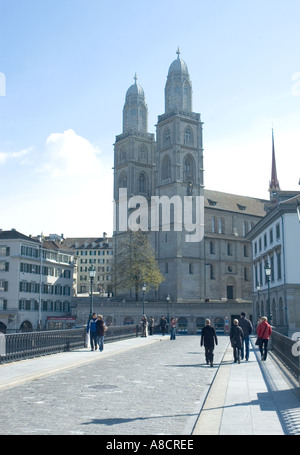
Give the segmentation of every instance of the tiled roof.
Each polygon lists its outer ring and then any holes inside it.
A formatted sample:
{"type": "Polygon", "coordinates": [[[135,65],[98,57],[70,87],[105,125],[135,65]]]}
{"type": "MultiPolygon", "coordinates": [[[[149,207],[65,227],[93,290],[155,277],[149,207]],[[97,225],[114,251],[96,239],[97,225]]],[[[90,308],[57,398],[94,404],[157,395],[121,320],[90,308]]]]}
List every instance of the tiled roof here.
{"type": "Polygon", "coordinates": [[[267,200],[245,196],[237,195],[211,190],[206,190],[205,188],[204,193],[205,200],[204,203],[204,208],[212,208],[225,211],[229,211],[237,213],[243,213],[248,215],[252,215],[262,217],[266,214],[264,207],[265,203],[268,202],[267,200]]]}
{"type": "Polygon", "coordinates": [[[24,240],[31,241],[36,243],[40,243],[37,239],[27,236],[19,232],[14,229],[13,229],[9,231],[0,231],[0,240],[5,240],[9,239],[14,240],[24,240]]]}
{"type": "Polygon", "coordinates": [[[84,237],[82,238],[67,238],[63,240],[63,245],[64,245],[70,248],[76,248],[81,249],[85,248],[89,249],[96,248],[100,248],[100,242],[103,242],[105,245],[112,242],[112,238],[110,237],[103,238],[103,237],[99,238],[89,237],[88,238],[84,237]]]}

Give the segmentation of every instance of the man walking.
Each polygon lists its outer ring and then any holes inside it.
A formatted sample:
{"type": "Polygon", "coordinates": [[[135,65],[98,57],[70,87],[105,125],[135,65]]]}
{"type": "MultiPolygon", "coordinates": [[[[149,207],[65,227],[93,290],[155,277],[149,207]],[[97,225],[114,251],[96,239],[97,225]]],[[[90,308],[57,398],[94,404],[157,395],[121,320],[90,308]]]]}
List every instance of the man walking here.
{"type": "Polygon", "coordinates": [[[241,350],[241,359],[243,360],[245,354],[245,360],[248,361],[249,357],[249,337],[253,330],[253,327],[251,322],[244,316],[246,316],[244,312],[242,312],[240,316],[239,325],[242,328],[243,332],[243,342],[241,350]],[[245,353],[244,351],[244,346],[245,348],[245,353]]]}
{"type": "Polygon", "coordinates": [[[97,320],[97,316],[96,313],[93,313],[91,318],[88,322],[87,327],[87,333],[91,334],[90,335],[90,337],[91,351],[95,350],[93,349],[97,350],[97,328],[96,324],[97,320]]]}
{"type": "Polygon", "coordinates": [[[205,322],[206,323],[205,327],[202,329],[200,345],[205,347],[205,351],[206,363],[213,367],[214,349],[215,345],[218,345],[218,342],[215,329],[211,326],[211,321],[207,318],[205,322]]]}

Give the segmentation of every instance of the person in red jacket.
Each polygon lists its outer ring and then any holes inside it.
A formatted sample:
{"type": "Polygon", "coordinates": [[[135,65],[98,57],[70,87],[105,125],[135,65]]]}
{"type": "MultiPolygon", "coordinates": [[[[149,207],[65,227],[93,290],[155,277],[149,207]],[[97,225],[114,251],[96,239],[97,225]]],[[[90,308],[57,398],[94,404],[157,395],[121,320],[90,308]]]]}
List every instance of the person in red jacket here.
{"type": "Polygon", "coordinates": [[[262,339],[262,343],[259,347],[259,348],[261,355],[261,361],[265,361],[267,357],[268,343],[270,337],[272,333],[272,329],[270,325],[267,321],[267,317],[264,316],[260,318],[262,322],[257,326],[257,336],[262,339]]]}

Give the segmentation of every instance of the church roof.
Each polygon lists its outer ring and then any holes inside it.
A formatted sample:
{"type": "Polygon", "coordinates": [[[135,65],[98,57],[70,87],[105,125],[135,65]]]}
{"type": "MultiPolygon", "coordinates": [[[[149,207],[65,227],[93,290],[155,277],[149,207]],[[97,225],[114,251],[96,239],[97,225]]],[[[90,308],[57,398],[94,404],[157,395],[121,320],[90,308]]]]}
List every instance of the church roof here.
{"type": "Polygon", "coordinates": [[[135,74],[134,80],[135,78],[135,83],[128,88],[126,95],[126,101],[129,97],[133,96],[140,97],[144,98],[145,96],[143,88],[137,83],[137,77],[135,74]]]}
{"type": "Polygon", "coordinates": [[[204,189],[204,208],[213,208],[217,210],[228,211],[250,215],[262,217],[266,214],[264,206],[267,200],[251,197],[238,195],[211,190],[204,189]]]}
{"type": "Polygon", "coordinates": [[[188,74],[188,68],[185,62],[179,57],[180,53],[180,52],[178,48],[177,53],[178,57],[172,63],[169,68],[168,75],[171,75],[171,73],[175,73],[179,72],[188,74]]]}

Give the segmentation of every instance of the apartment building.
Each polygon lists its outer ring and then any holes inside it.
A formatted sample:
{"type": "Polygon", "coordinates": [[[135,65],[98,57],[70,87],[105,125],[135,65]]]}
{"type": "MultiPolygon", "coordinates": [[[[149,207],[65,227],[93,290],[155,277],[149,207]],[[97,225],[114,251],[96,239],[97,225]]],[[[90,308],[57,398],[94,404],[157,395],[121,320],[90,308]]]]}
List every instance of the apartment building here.
{"type": "Polygon", "coordinates": [[[104,232],[102,237],[74,238],[67,238],[62,240],[62,245],[65,246],[73,251],[77,258],[77,275],[76,280],[77,294],[85,294],[90,292],[90,282],[89,269],[92,265],[96,270],[96,274],[93,283],[93,291],[103,297],[111,295],[113,290],[111,284],[112,280],[113,248],[113,239],[105,234],[104,232]]]}
{"type": "Polygon", "coordinates": [[[247,237],[252,242],[253,254],[253,296],[254,312],[255,316],[265,315],[276,328],[289,335],[300,330],[300,274],[298,262],[300,250],[300,195],[292,195],[288,200],[283,192],[279,192],[281,197],[264,218],[250,232],[247,237]]]}
{"type": "Polygon", "coordinates": [[[13,229],[9,231],[0,231],[0,332],[4,333],[42,329],[68,328],[74,326],[75,320],[71,313],[71,302],[73,289],[74,252],[53,241],[41,238],[29,237],[13,229]]]}

